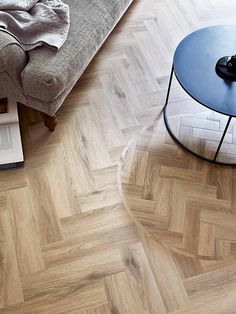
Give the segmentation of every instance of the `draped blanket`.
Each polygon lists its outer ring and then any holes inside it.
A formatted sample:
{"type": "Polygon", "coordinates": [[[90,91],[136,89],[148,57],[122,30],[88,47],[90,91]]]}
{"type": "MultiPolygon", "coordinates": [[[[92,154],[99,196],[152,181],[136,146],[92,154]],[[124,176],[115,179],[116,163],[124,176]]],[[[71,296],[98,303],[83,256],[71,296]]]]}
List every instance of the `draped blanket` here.
{"type": "Polygon", "coordinates": [[[0,30],[8,32],[17,39],[25,51],[28,51],[38,46],[45,45],[55,49],[60,49],[67,37],[70,25],[69,12],[69,7],[60,0],[0,0],[0,30]]]}

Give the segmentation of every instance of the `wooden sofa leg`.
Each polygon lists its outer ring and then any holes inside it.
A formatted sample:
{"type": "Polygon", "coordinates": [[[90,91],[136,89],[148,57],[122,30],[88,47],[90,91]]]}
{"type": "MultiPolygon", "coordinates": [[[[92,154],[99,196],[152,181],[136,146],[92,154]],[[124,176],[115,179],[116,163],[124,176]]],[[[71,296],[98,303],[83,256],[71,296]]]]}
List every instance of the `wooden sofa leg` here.
{"type": "Polygon", "coordinates": [[[57,120],[56,115],[52,116],[46,115],[48,114],[43,113],[44,123],[45,125],[51,132],[55,130],[57,124],[57,120]]]}

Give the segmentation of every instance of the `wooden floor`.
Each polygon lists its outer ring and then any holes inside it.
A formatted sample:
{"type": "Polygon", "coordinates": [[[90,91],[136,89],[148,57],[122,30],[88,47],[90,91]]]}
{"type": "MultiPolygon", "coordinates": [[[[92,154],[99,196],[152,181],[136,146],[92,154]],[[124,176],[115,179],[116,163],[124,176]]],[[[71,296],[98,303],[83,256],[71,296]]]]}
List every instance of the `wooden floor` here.
{"type": "Polygon", "coordinates": [[[195,276],[205,269],[209,270],[217,265],[218,270],[223,267],[229,262],[236,261],[236,210],[234,198],[235,180],[235,168],[227,166],[214,165],[193,157],[173,142],[165,128],[163,117],[159,117],[153,125],[141,131],[123,153],[119,173],[119,180],[124,203],[137,224],[146,235],[174,252],[194,260],[199,267],[190,276],[195,276]]]}
{"type": "MultiPolygon", "coordinates": [[[[164,243],[154,236],[150,237],[142,227],[128,215],[122,201],[117,182],[117,174],[120,155],[126,145],[142,127],[149,125],[161,110],[166,93],[173,52],[179,41],[191,31],[209,25],[235,22],[236,5],[234,0],[136,0],[68,97],[58,114],[59,125],[54,133],[50,133],[43,127],[40,114],[21,106],[21,124],[26,163],[24,169],[0,171],[0,313],[68,313],[89,314],[126,313],[130,314],[193,313],[236,313],[236,232],[234,215],[235,211],[235,170],[223,168],[216,170],[206,163],[204,167],[196,159],[189,157],[190,170],[186,169],[186,178],[196,175],[196,180],[201,180],[202,173],[207,173],[208,187],[205,191],[197,181],[193,196],[193,209],[188,217],[192,224],[202,207],[207,206],[204,211],[202,227],[203,241],[198,255],[190,249],[195,245],[195,230],[187,230],[186,239],[189,250],[181,252],[180,244],[182,220],[174,224],[169,243],[164,243]],[[219,203],[205,204],[203,195],[218,196],[219,203]],[[216,227],[222,222],[222,228],[216,227]]],[[[190,188],[183,174],[177,169],[177,173],[168,175],[179,176],[186,183],[176,187],[180,193],[190,188]]],[[[176,88],[173,95],[175,101],[186,101],[186,96],[176,88]]],[[[168,196],[168,183],[162,186],[161,200],[168,196]]],[[[182,197],[176,199],[176,209],[181,208],[182,197]]],[[[167,173],[176,166],[174,159],[167,173]]],[[[234,156],[234,151],[227,150],[226,155],[234,156]]],[[[170,143],[172,154],[175,146],[170,143]]],[[[196,237],[200,233],[196,226],[196,237]]],[[[188,127],[194,122],[188,120],[188,127]]],[[[233,128],[229,137],[233,138],[233,128]]],[[[164,205],[160,210],[166,212],[164,205]]]]}

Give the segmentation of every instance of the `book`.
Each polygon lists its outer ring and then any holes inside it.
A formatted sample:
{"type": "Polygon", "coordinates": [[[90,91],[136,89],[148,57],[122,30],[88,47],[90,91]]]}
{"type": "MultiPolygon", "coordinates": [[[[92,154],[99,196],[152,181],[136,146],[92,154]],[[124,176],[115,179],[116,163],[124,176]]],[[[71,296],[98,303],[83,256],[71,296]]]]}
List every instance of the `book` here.
{"type": "Polygon", "coordinates": [[[0,101],[0,169],[4,169],[9,168],[23,166],[24,160],[22,145],[20,131],[18,113],[17,107],[17,103],[14,99],[8,98],[2,98],[0,101]]]}

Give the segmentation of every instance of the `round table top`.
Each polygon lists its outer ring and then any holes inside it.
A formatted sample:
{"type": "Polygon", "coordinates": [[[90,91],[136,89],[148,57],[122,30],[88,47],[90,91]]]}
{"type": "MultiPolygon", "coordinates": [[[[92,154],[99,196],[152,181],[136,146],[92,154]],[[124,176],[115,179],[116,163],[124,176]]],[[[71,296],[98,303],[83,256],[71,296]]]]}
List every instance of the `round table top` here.
{"type": "Polygon", "coordinates": [[[192,33],[181,41],[175,52],[173,65],[175,74],[180,84],[189,95],[203,105],[213,110],[229,116],[236,117],[236,81],[226,81],[219,77],[216,73],[215,67],[218,60],[222,57],[236,55],[236,25],[223,25],[221,26],[213,26],[201,29],[192,33]]]}

